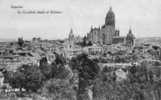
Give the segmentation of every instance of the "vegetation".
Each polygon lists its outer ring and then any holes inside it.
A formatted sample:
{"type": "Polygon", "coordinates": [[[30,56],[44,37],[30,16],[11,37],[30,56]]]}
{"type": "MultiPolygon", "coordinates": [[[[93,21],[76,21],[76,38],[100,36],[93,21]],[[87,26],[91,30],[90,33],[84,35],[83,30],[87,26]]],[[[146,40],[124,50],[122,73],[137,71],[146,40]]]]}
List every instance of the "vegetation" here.
{"type": "Polygon", "coordinates": [[[24,42],[23,38],[18,38],[18,44],[21,48],[24,44],[24,42]]]}
{"type": "MultiPolygon", "coordinates": [[[[77,100],[84,100],[84,95],[82,94],[86,94],[87,90],[87,88],[88,88],[93,85],[93,81],[97,76],[97,75],[99,72],[99,65],[98,67],[97,63],[90,59],[88,57],[86,54],[82,54],[78,56],[77,57],[72,59],[71,62],[71,64],[72,68],[78,70],[78,74],[79,72],[78,76],[79,80],[78,87],[78,96],[77,100]]],[[[88,99],[88,96],[87,97],[88,99]]]]}
{"type": "Polygon", "coordinates": [[[18,68],[16,72],[13,72],[4,70],[3,73],[5,78],[5,82],[8,83],[9,83],[10,86],[14,88],[18,88],[22,89],[23,88],[27,90],[25,91],[30,91],[35,92],[41,87],[43,83],[44,77],[39,68],[36,66],[22,65],[24,66],[20,66],[22,67],[18,68]]]}
{"type": "MultiPolygon", "coordinates": [[[[161,100],[161,62],[158,58],[151,62],[141,59],[138,65],[134,64],[133,65],[133,61],[137,62],[141,58],[145,58],[138,56],[141,54],[137,54],[135,50],[131,53],[119,51],[115,54],[111,53],[112,57],[106,57],[98,59],[91,59],[85,54],[81,54],[75,57],[68,61],[60,55],[54,52],[56,59],[51,63],[53,64],[48,64],[46,56],[40,60],[40,66],[30,65],[24,65],[18,68],[16,72],[8,71],[5,69],[1,69],[5,78],[5,82],[9,84],[12,88],[16,88],[25,89],[27,93],[32,94],[34,93],[38,95],[43,95],[46,99],[49,98],[55,100],[89,100],[91,95],[93,96],[93,100],[161,100]],[[116,66],[100,68],[102,66],[98,66],[99,62],[112,63],[110,62],[117,63],[132,63],[132,66],[123,67],[125,66],[120,67],[116,67],[116,66]],[[116,73],[120,68],[122,72],[128,73],[126,75],[126,79],[118,80],[119,77],[116,73]],[[91,90],[93,94],[89,95],[89,90],[91,90]]],[[[149,55],[153,55],[155,51],[151,50],[152,51],[148,51],[149,55]]]]}
{"type": "MultiPolygon", "coordinates": [[[[72,76],[72,72],[69,66],[66,65],[65,59],[61,56],[57,54],[56,53],[56,57],[55,62],[54,60],[52,64],[49,64],[47,63],[47,59],[45,57],[40,60],[40,66],[32,65],[22,65],[22,66],[18,68],[16,72],[11,71],[7,71],[5,68],[1,70],[3,74],[5,79],[5,83],[9,83],[9,85],[13,88],[19,88],[20,90],[25,89],[27,93],[42,93],[45,91],[39,92],[39,90],[46,88],[47,91],[45,92],[51,92],[52,95],[51,98],[57,98],[57,93],[55,92],[53,92],[55,88],[62,88],[62,89],[59,90],[64,93],[61,95],[71,95],[69,89],[71,89],[71,93],[72,92],[74,91],[71,85],[70,80],[72,76]],[[66,88],[67,85],[68,86],[70,87],[64,90],[64,86],[66,88]],[[61,84],[61,82],[68,82],[66,83],[61,84]],[[69,90],[67,93],[66,94],[65,90],[69,90]],[[56,97],[53,96],[55,95],[56,97]],[[60,87],[59,86],[60,84],[60,87]],[[56,87],[53,87],[54,86],[56,87]]],[[[59,99],[62,100],[64,99],[59,99]]],[[[69,100],[71,100],[70,98],[69,100]]]]}
{"type": "Polygon", "coordinates": [[[46,92],[43,94],[47,97],[52,97],[53,100],[76,100],[76,92],[73,88],[73,85],[68,81],[70,80],[60,79],[53,79],[46,81],[43,87],[43,91],[46,92]]]}
{"type": "Polygon", "coordinates": [[[129,72],[127,76],[128,76],[126,80],[121,81],[117,81],[116,78],[118,77],[114,74],[117,69],[118,68],[107,68],[102,71],[99,76],[96,80],[94,87],[94,96],[95,100],[159,100],[161,99],[160,96],[161,96],[160,91],[160,80],[161,76],[160,71],[161,73],[161,68],[158,67],[148,68],[145,63],[142,63],[142,64],[138,66],[134,65],[125,69],[129,72]],[[158,92],[155,92],[156,91],[158,92]]]}

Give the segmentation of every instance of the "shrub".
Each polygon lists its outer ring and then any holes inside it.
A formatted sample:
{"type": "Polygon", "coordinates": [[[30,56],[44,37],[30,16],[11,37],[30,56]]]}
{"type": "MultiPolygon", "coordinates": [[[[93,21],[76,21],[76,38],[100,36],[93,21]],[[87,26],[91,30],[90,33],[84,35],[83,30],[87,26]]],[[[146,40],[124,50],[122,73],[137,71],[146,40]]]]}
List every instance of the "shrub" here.
{"type": "Polygon", "coordinates": [[[43,90],[43,94],[47,96],[48,97],[50,97],[54,100],[76,100],[76,92],[74,91],[72,86],[74,85],[70,84],[68,80],[60,79],[52,79],[48,81],[44,84],[43,90]]]}

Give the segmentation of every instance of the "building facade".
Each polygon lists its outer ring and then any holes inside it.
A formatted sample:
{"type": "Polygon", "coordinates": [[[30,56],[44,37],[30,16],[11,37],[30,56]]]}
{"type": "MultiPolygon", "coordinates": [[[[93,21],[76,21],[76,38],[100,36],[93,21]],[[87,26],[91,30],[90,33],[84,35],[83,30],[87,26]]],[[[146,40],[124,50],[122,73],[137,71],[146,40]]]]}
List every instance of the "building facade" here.
{"type": "Polygon", "coordinates": [[[119,30],[115,28],[115,15],[113,11],[112,12],[112,8],[111,6],[106,16],[104,25],[100,28],[99,26],[99,28],[95,28],[91,27],[91,29],[89,33],[87,33],[87,41],[92,43],[95,44],[99,44],[108,45],[120,43],[126,43],[126,37],[120,36],[120,32],[119,30]]]}

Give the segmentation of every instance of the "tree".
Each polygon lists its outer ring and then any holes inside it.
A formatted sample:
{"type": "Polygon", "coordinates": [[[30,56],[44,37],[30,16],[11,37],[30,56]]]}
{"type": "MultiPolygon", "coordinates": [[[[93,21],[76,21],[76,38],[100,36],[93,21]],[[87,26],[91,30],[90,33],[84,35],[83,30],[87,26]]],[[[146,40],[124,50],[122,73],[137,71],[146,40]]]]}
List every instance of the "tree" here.
{"type": "Polygon", "coordinates": [[[22,65],[22,66],[18,68],[16,72],[8,71],[4,69],[2,71],[4,75],[5,81],[7,84],[8,82],[10,86],[14,88],[18,88],[22,89],[23,88],[27,90],[28,91],[35,92],[42,86],[44,79],[44,77],[39,68],[36,66],[22,65]]]}
{"type": "Polygon", "coordinates": [[[55,61],[56,66],[57,65],[62,64],[60,65],[65,65],[66,64],[66,60],[63,56],[58,54],[55,52],[54,53],[56,58],[55,61]]]}
{"type": "Polygon", "coordinates": [[[42,64],[39,66],[40,70],[45,77],[45,80],[47,80],[51,78],[55,78],[53,77],[55,76],[58,69],[57,70],[57,65],[53,63],[51,65],[49,64],[42,64]]]}
{"type": "Polygon", "coordinates": [[[40,62],[40,66],[47,65],[48,63],[47,58],[45,57],[43,57],[41,58],[39,64],[40,62]]]}
{"type": "Polygon", "coordinates": [[[74,91],[72,86],[68,80],[60,79],[52,79],[47,81],[46,81],[43,88],[44,94],[47,96],[52,97],[53,100],[77,100],[75,99],[76,97],[76,92],[74,91]]]}
{"type": "Polygon", "coordinates": [[[18,72],[20,72],[24,74],[25,78],[26,79],[21,81],[26,83],[25,85],[24,83],[22,87],[26,89],[28,91],[37,92],[38,89],[41,88],[42,85],[44,80],[45,79],[43,74],[41,72],[38,66],[33,66],[25,65],[21,66],[19,69],[18,67],[18,72]]]}
{"type": "Polygon", "coordinates": [[[39,67],[41,71],[45,77],[46,80],[48,80],[52,78],[60,78],[58,79],[71,78],[68,76],[72,76],[72,71],[68,65],[66,63],[66,59],[62,56],[56,53],[54,53],[56,58],[54,59],[56,60],[51,63],[53,64],[49,64],[48,65],[47,60],[46,58],[42,58],[40,61],[40,65],[39,67]]]}
{"type": "Polygon", "coordinates": [[[90,41],[89,40],[88,46],[92,46],[92,42],[90,41]]]}
{"type": "Polygon", "coordinates": [[[83,38],[82,46],[86,46],[87,44],[87,37],[85,35],[83,38]]]}
{"type": "Polygon", "coordinates": [[[79,86],[78,95],[78,100],[84,100],[83,94],[86,94],[87,91],[85,90],[93,85],[93,80],[96,79],[97,75],[98,75],[99,71],[100,70],[98,65],[97,64],[97,63],[90,59],[88,57],[86,54],[82,54],[78,55],[76,58],[72,58],[71,63],[70,61],[70,66],[71,64],[72,68],[78,70],[79,76],[78,75],[79,79],[79,84],[78,82],[79,86]]]}
{"type": "Polygon", "coordinates": [[[3,69],[1,70],[4,76],[4,81],[5,83],[9,83],[13,88],[21,88],[19,89],[23,88],[23,85],[27,82],[24,82],[25,78],[24,74],[20,72],[14,72],[5,70],[7,69],[3,69]]]}
{"type": "Polygon", "coordinates": [[[18,38],[18,44],[21,48],[24,44],[24,42],[23,38],[18,38]]]}

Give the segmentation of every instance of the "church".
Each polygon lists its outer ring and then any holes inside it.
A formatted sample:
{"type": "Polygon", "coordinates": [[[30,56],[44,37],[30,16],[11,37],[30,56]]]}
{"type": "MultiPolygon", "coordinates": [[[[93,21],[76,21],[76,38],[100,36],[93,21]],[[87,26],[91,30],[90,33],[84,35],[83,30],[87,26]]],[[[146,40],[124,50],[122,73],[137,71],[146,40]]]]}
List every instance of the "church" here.
{"type": "Polygon", "coordinates": [[[115,28],[115,15],[113,11],[112,12],[112,7],[110,7],[108,12],[106,16],[104,25],[102,27],[96,28],[91,27],[91,29],[89,33],[87,33],[87,41],[92,43],[93,44],[99,44],[108,45],[120,43],[125,43],[133,45],[134,44],[134,40],[135,38],[133,34],[131,29],[129,29],[129,34],[128,32],[127,36],[120,36],[120,31],[115,28]],[[129,40],[130,39],[132,40],[129,40]]]}

